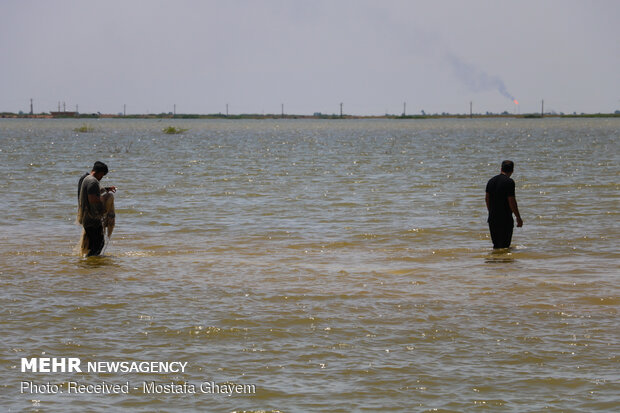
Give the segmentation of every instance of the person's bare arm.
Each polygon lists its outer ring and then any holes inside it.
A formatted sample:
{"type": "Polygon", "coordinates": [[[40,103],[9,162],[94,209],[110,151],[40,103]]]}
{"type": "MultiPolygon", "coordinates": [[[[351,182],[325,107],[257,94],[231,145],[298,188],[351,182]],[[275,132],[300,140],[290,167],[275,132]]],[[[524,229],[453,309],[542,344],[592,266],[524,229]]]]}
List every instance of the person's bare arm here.
{"type": "Polygon", "coordinates": [[[518,205],[515,197],[509,195],[508,199],[509,205],[512,212],[515,216],[517,220],[517,227],[521,227],[523,226],[523,222],[520,216],[519,210],[518,209],[518,205]]]}

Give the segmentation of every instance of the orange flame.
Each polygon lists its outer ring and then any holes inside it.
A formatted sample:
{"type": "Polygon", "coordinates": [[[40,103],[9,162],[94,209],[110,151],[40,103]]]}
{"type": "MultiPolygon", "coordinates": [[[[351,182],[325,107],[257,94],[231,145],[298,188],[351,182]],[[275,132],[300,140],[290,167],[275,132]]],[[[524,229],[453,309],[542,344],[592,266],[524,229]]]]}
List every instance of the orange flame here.
{"type": "Polygon", "coordinates": [[[514,98],[514,103],[517,105],[520,103],[515,99],[514,98]]]}

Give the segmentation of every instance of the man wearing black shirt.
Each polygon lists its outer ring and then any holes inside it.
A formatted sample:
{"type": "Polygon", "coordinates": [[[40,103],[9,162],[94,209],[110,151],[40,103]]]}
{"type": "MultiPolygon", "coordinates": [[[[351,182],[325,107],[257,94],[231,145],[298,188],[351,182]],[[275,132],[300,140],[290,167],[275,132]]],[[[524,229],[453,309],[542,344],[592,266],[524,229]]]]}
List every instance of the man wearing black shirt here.
{"type": "Polygon", "coordinates": [[[518,208],[517,202],[515,196],[515,182],[510,178],[514,169],[514,162],[507,160],[502,162],[500,174],[490,179],[487,184],[485,200],[489,214],[488,221],[491,236],[494,248],[507,248],[510,246],[514,224],[512,214],[514,214],[517,220],[517,227],[522,227],[523,223],[518,208]]]}

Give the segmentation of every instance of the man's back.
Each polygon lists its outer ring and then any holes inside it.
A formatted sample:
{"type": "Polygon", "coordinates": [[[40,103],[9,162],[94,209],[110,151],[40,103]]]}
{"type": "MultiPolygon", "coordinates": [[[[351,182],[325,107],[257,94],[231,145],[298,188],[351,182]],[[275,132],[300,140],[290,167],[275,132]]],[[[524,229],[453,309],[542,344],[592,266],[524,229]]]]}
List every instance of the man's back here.
{"type": "Polygon", "coordinates": [[[77,190],[78,198],[78,204],[80,199],[80,194],[83,181],[89,174],[90,173],[86,173],[80,177],[78,184],[78,192],[77,190]]]}
{"type": "Polygon", "coordinates": [[[513,180],[504,174],[499,174],[489,180],[486,187],[486,191],[489,195],[489,215],[488,222],[498,222],[513,223],[512,212],[509,204],[508,197],[515,197],[515,184],[513,180]]]}

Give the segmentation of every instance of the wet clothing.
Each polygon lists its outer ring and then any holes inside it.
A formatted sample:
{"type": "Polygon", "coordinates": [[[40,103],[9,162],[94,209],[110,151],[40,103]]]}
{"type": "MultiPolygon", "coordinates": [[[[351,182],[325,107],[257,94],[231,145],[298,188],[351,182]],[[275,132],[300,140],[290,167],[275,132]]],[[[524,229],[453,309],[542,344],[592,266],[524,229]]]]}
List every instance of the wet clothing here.
{"type": "Polygon", "coordinates": [[[90,173],[86,173],[80,177],[78,184],[78,192],[77,190],[78,201],[79,203],[81,188],[83,181],[89,174],[90,173]]]}
{"type": "Polygon", "coordinates": [[[513,225],[503,224],[495,224],[489,223],[490,234],[493,244],[493,248],[497,249],[502,248],[509,248],[510,246],[513,233],[513,225]]]}
{"type": "Polygon", "coordinates": [[[91,205],[88,199],[89,194],[100,196],[101,192],[101,188],[97,179],[93,176],[89,174],[85,174],[80,178],[78,186],[78,223],[82,224],[84,231],[84,238],[85,243],[83,245],[87,246],[87,256],[95,255],[99,255],[103,249],[105,241],[102,221],[103,211],[103,204],[91,205]]]}
{"type": "Polygon", "coordinates": [[[84,236],[87,241],[87,248],[88,252],[85,254],[88,256],[93,256],[100,255],[105,245],[104,230],[103,225],[100,223],[99,225],[89,226],[91,227],[84,226],[84,236]]]}
{"type": "Polygon", "coordinates": [[[510,246],[514,224],[512,213],[508,199],[510,196],[515,197],[515,183],[511,178],[503,174],[499,174],[489,180],[486,187],[486,191],[489,195],[489,211],[488,222],[493,243],[494,248],[507,248],[510,246]]]}

